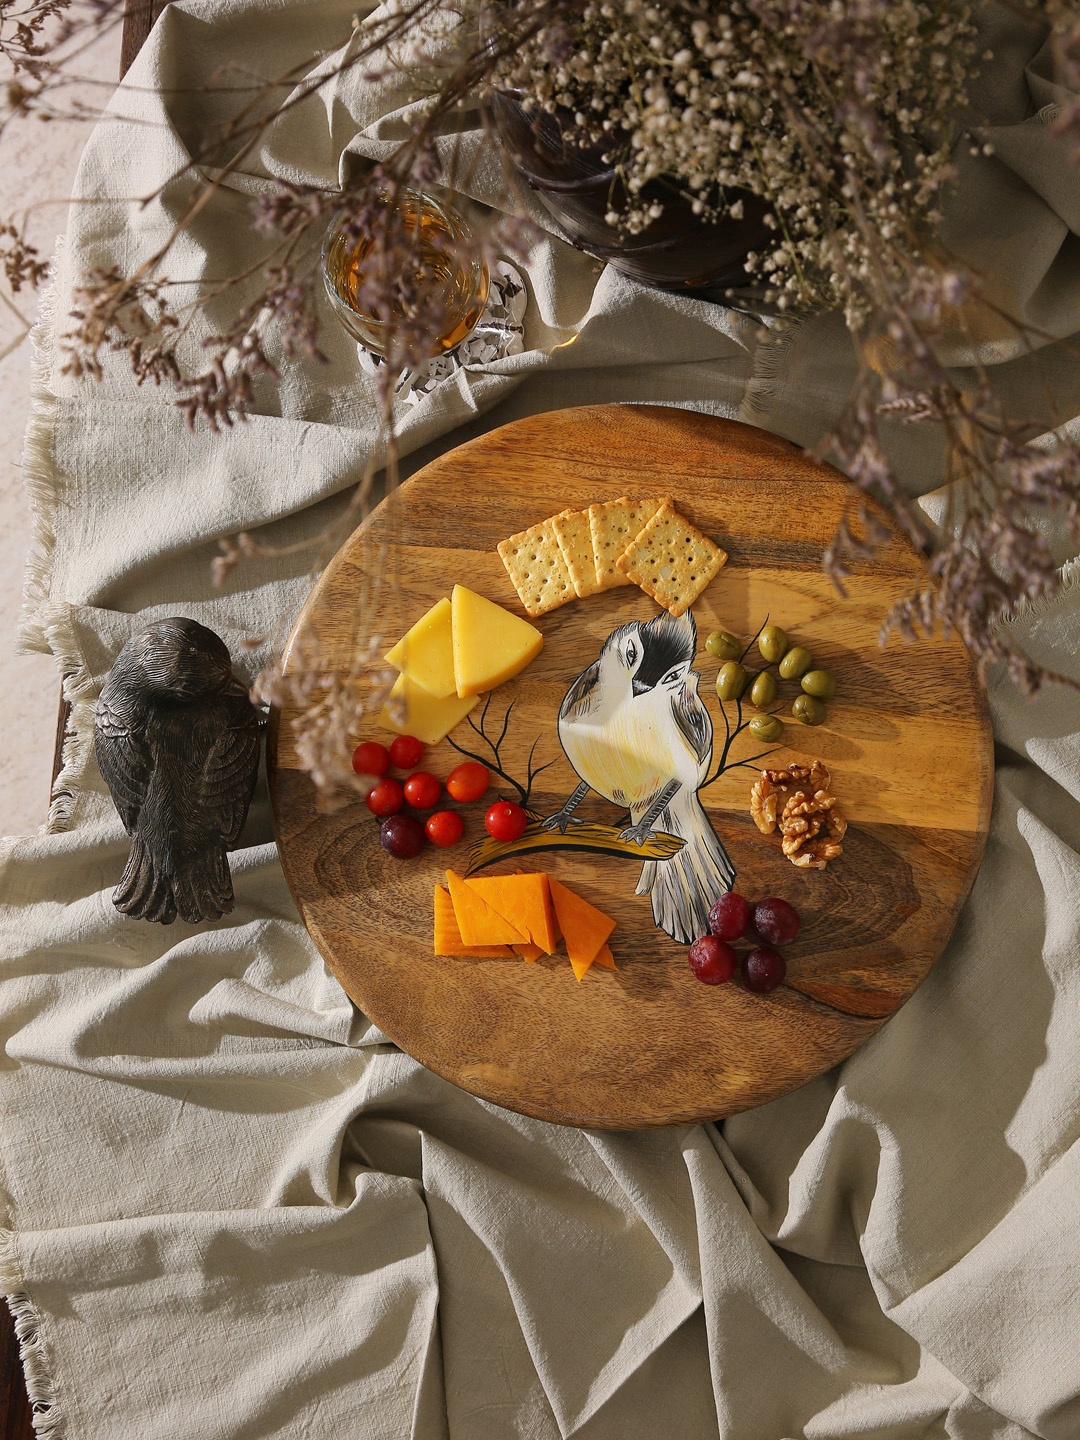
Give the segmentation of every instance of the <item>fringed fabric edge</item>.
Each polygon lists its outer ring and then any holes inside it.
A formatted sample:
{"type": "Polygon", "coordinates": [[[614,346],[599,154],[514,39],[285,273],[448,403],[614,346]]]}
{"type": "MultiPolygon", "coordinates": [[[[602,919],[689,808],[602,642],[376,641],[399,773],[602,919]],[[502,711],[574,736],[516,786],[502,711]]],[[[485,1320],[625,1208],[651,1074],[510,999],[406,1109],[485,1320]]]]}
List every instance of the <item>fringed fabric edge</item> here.
{"type": "Polygon", "coordinates": [[[772,404],[780,390],[780,384],[789,351],[800,329],[798,321],[786,319],[774,327],[763,328],[752,358],[753,372],[745,388],[738,415],[738,420],[760,427],[771,409],[772,404]]]}
{"type": "Polygon", "coordinates": [[[14,1232],[3,1229],[0,1233],[0,1287],[13,1319],[26,1386],[31,1406],[34,1431],[39,1440],[63,1440],[64,1432],[62,1407],[59,1400],[51,1358],[42,1331],[41,1317],[36,1307],[25,1291],[14,1232]]]}

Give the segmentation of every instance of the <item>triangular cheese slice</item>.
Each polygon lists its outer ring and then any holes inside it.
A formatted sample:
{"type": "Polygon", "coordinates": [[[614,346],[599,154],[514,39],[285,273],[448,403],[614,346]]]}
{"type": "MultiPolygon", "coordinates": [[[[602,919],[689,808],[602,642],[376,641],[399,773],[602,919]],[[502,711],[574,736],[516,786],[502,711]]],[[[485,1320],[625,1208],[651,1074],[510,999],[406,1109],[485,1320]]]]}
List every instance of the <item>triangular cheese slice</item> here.
{"type": "Polygon", "coordinates": [[[570,962],[577,982],[580,983],[584,977],[585,973],[590,969],[594,961],[583,961],[570,956],[570,962]]]}
{"type": "Polygon", "coordinates": [[[452,641],[452,610],[450,601],[443,597],[421,617],[384,657],[386,661],[439,700],[457,694],[452,641]]]}
{"type": "Polygon", "coordinates": [[[447,890],[441,886],[436,886],[434,897],[434,951],[435,955],[477,958],[510,958],[512,953],[507,945],[466,946],[461,938],[451,898],[447,890]]]}
{"type": "Polygon", "coordinates": [[[543,645],[543,635],[535,626],[461,585],[455,585],[452,594],[452,630],[454,665],[458,697],[464,698],[490,690],[519,673],[539,652],[543,645]]]}
{"type": "Polygon", "coordinates": [[[512,875],[467,879],[466,883],[503,917],[525,933],[529,941],[547,954],[554,953],[558,940],[547,877],[544,873],[521,873],[512,875]]]}
{"type": "Polygon", "coordinates": [[[594,961],[615,927],[615,921],[552,877],[548,877],[551,897],[557,919],[565,941],[568,954],[578,979],[594,961]],[[578,975],[579,964],[585,967],[578,975]]]}
{"type": "Polygon", "coordinates": [[[488,905],[484,899],[473,891],[459,875],[447,869],[446,878],[460,935],[466,945],[492,945],[522,943],[528,939],[520,930],[488,905]]]}
{"type": "Polygon", "coordinates": [[[403,673],[398,676],[379,715],[377,723],[400,734],[413,735],[425,744],[434,745],[444,738],[469,712],[478,702],[474,696],[463,700],[454,694],[442,699],[437,698],[403,673]]]}
{"type": "Polygon", "coordinates": [[[571,964],[576,978],[579,984],[587,971],[594,965],[613,970],[617,968],[614,961],[610,947],[605,944],[597,953],[593,960],[587,962],[571,957],[571,964]]]}

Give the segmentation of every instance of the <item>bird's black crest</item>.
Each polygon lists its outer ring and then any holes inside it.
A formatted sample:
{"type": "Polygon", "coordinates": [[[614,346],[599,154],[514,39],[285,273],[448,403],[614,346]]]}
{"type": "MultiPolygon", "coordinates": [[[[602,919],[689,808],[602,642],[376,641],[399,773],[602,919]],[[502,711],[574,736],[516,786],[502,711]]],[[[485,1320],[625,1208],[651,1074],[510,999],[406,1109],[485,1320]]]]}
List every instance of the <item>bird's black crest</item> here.
{"type": "Polygon", "coordinates": [[[653,688],[671,668],[691,662],[696,652],[696,623],[689,613],[677,618],[665,613],[657,616],[639,629],[643,647],[643,658],[634,679],[644,688],[653,688]]]}

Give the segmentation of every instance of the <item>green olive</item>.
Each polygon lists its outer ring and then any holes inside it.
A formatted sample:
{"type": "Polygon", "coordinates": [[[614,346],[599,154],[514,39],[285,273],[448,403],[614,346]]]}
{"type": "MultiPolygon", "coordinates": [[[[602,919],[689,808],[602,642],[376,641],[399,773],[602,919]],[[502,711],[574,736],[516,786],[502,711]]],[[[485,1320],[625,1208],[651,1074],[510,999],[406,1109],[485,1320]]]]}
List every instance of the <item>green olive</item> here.
{"type": "Polygon", "coordinates": [[[779,673],[783,679],[798,679],[806,673],[812,667],[812,657],[810,652],[803,647],[795,646],[786,652],[779,664],[779,673]]]}
{"type": "Polygon", "coordinates": [[[825,700],[831,699],[836,693],[837,683],[832,673],[822,669],[813,669],[801,677],[801,687],[806,694],[825,700]]]}
{"type": "Polygon", "coordinates": [[[738,699],[742,695],[747,683],[748,677],[747,672],[742,665],[734,661],[730,661],[721,667],[716,680],[716,690],[718,697],[722,700],[738,699]]]}
{"type": "Polygon", "coordinates": [[[794,701],[792,705],[792,713],[801,723],[812,726],[820,725],[826,718],[826,707],[823,701],[812,695],[800,694],[794,701]]]}
{"type": "Polygon", "coordinates": [[[763,658],[770,663],[775,663],[781,660],[788,648],[788,640],[785,631],[777,626],[767,625],[762,630],[758,638],[758,648],[763,658]]]}
{"type": "Polygon", "coordinates": [[[743,648],[740,641],[734,635],[726,631],[718,630],[710,633],[705,642],[705,648],[710,655],[725,661],[736,660],[740,655],[743,648]]]}
{"type": "Polygon", "coordinates": [[[756,677],[751,687],[750,696],[753,705],[759,709],[763,709],[770,705],[776,698],[778,683],[774,675],[767,671],[762,671],[756,677]]]}
{"type": "Polygon", "coordinates": [[[782,722],[775,716],[770,715],[754,716],[749,723],[749,729],[756,738],[765,742],[771,742],[780,738],[783,732],[782,722]]]}

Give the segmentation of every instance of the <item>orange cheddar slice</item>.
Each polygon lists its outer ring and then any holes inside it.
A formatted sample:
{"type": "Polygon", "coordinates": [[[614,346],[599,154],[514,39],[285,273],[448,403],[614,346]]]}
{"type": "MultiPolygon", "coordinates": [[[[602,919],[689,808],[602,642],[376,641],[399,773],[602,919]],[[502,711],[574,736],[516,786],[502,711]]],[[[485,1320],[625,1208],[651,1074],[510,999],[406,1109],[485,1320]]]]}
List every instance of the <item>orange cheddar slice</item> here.
{"type": "Polygon", "coordinates": [[[510,958],[512,951],[506,945],[466,946],[461,938],[451,898],[447,890],[441,886],[436,886],[434,894],[434,953],[438,955],[477,958],[510,958]]]}
{"type": "Polygon", "coordinates": [[[496,911],[459,876],[451,870],[447,870],[446,878],[460,935],[465,945],[506,945],[526,942],[528,937],[507,919],[496,911]]]}
{"type": "Polygon", "coordinates": [[[536,945],[544,954],[553,954],[558,940],[547,875],[540,873],[518,873],[504,876],[469,879],[465,883],[493,909],[523,933],[531,944],[536,945]]]}
{"type": "Polygon", "coordinates": [[[579,984],[593,964],[615,971],[616,967],[609,945],[604,944],[591,962],[576,960],[571,956],[571,964],[576,978],[579,984]]]}
{"type": "Polygon", "coordinates": [[[515,944],[510,948],[522,958],[529,962],[534,962],[545,952],[537,945],[528,942],[523,944],[515,944]]]}
{"type": "Polygon", "coordinates": [[[605,944],[598,953],[592,963],[615,971],[617,968],[609,945],[605,944]]]}
{"type": "Polygon", "coordinates": [[[593,961],[583,961],[570,956],[570,962],[577,982],[580,983],[587,971],[592,967],[593,961]]]}
{"type": "Polygon", "coordinates": [[[616,922],[554,878],[549,877],[550,894],[558,923],[561,929],[571,963],[579,980],[601,951],[615,927],[616,922]]]}

